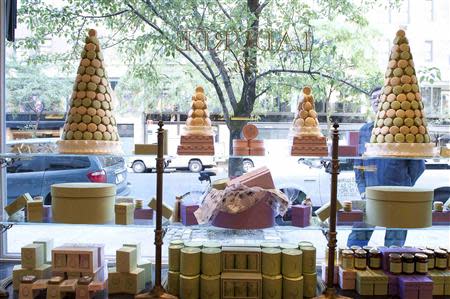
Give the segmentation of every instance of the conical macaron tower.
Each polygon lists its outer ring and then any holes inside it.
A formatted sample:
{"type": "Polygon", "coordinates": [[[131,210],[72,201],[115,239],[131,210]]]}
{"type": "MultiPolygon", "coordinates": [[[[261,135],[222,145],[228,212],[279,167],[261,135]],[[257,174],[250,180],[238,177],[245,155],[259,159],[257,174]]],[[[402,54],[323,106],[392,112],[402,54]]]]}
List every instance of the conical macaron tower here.
{"type": "Polygon", "coordinates": [[[99,43],[96,30],[90,29],[85,40],[85,46],[81,53],[81,60],[78,69],[73,92],[70,102],[70,109],[68,113],[61,138],[58,144],[60,153],[89,154],[118,154],[122,153],[117,127],[116,119],[113,115],[112,92],[105,69],[103,55],[99,43]]]}
{"type": "Polygon", "coordinates": [[[307,86],[303,88],[303,98],[298,107],[298,112],[294,121],[292,129],[293,137],[293,143],[291,149],[291,156],[328,156],[328,148],[326,143],[326,139],[321,133],[317,116],[315,109],[314,99],[311,93],[311,88],[307,86]]]}
{"type": "Polygon", "coordinates": [[[204,88],[200,86],[195,88],[195,93],[192,97],[191,109],[190,109],[186,123],[186,127],[181,137],[181,143],[178,147],[177,151],[178,155],[214,155],[214,148],[213,131],[207,108],[207,99],[204,93],[204,88]]]}
{"type": "Polygon", "coordinates": [[[366,144],[366,150],[365,155],[370,156],[398,156],[402,157],[433,156],[434,152],[434,145],[430,142],[430,138],[425,117],[424,108],[410,47],[404,30],[398,30],[391,51],[387,69],[385,75],[384,85],[379,101],[378,111],[370,139],[370,143],[366,144]]]}

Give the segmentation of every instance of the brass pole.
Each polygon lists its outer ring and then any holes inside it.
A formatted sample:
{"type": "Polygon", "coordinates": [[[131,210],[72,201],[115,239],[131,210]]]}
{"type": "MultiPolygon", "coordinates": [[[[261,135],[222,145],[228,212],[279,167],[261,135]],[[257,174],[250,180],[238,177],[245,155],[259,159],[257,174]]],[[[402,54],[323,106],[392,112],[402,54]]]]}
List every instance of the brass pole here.
{"type": "Polygon", "coordinates": [[[337,198],[337,189],[339,169],[339,132],[338,130],[339,126],[336,121],[333,126],[334,129],[332,133],[332,149],[331,172],[331,187],[330,210],[330,216],[329,220],[330,224],[329,230],[327,235],[328,241],[328,256],[327,279],[327,288],[323,294],[314,298],[319,299],[349,299],[351,298],[338,295],[334,286],[335,257],[336,246],[337,242],[336,236],[337,234],[336,230],[337,198]]]}
{"type": "Polygon", "coordinates": [[[163,242],[162,219],[163,184],[164,160],[164,132],[163,127],[164,123],[161,119],[158,124],[158,134],[157,139],[158,149],[156,161],[157,182],[156,191],[156,212],[155,245],[155,282],[154,286],[149,293],[139,294],[135,298],[149,299],[148,298],[154,299],[158,298],[173,299],[177,299],[177,297],[167,293],[161,283],[162,269],[162,248],[163,242]]]}

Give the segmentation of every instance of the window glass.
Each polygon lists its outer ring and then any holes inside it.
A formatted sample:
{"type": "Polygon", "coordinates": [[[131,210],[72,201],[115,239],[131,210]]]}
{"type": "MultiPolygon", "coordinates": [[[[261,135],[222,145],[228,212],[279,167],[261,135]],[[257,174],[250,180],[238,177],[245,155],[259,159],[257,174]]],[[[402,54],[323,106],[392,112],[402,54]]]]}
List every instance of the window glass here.
{"type": "Polygon", "coordinates": [[[47,158],[46,169],[44,170],[49,171],[65,170],[78,169],[89,168],[91,165],[89,157],[62,156],[53,156],[47,158]]]}
{"type": "Polygon", "coordinates": [[[43,159],[40,157],[33,157],[27,158],[29,157],[25,158],[14,158],[7,168],[7,173],[22,173],[35,172],[39,172],[44,170],[43,165],[43,159]]]}

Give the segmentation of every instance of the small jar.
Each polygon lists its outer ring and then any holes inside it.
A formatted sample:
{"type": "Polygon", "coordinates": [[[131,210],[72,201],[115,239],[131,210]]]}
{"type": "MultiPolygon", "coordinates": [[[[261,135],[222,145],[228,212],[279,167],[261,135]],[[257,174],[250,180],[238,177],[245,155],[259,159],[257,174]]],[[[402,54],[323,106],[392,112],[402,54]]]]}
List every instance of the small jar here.
{"type": "Polygon", "coordinates": [[[435,255],[435,268],[439,270],[446,270],[447,268],[448,258],[448,254],[447,252],[443,250],[438,249],[434,251],[435,255]]]}
{"type": "Polygon", "coordinates": [[[400,254],[395,253],[391,253],[390,255],[389,253],[389,272],[393,274],[401,274],[402,272],[402,258],[400,254]]]}
{"type": "Polygon", "coordinates": [[[423,250],[423,253],[427,255],[428,264],[427,269],[430,270],[434,269],[435,267],[435,256],[434,251],[430,250],[423,250]]]}
{"type": "Polygon", "coordinates": [[[381,263],[382,257],[381,253],[378,249],[374,248],[371,248],[369,252],[369,267],[376,270],[381,269],[381,263]]]}
{"type": "Polygon", "coordinates": [[[444,204],[444,203],[440,201],[436,201],[433,203],[433,207],[434,211],[439,212],[443,212],[444,204]]]}
{"type": "Polygon", "coordinates": [[[142,209],[143,207],[143,200],[141,199],[136,199],[135,202],[135,209],[142,209]]]}
{"type": "Polygon", "coordinates": [[[405,253],[401,255],[402,259],[402,273],[407,274],[413,274],[415,270],[414,255],[407,253],[405,253]]]}
{"type": "Polygon", "coordinates": [[[423,275],[427,274],[428,270],[428,257],[426,254],[422,253],[418,253],[416,254],[415,255],[415,272],[419,274],[423,274],[423,275]]]}
{"type": "Polygon", "coordinates": [[[354,256],[354,252],[351,250],[343,250],[342,253],[342,260],[341,267],[345,270],[349,270],[354,268],[354,260],[355,260],[354,256]]]}
{"type": "Polygon", "coordinates": [[[351,212],[352,210],[352,202],[350,201],[344,201],[343,204],[343,210],[346,212],[351,212]]]}
{"type": "Polygon", "coordinates": [[[349,248],[355,252],[358,250],[363,249],[359,246],[355,245],[354,245],[349,248]]]}
{"type": "Polygon", "coordinates": [[[349,250],[349,247],[345,247],[347,246],[343,247],[339,247],[338,250],[338,264],[341,265],[342,263],[343,251],[345,250],[349,250]]]}
{"type": "Polygon", "coordinates": [[[366,252],[367,253],[371,252],[369,251],[374,247],[370,246],[366,245],[368,246],[364,246],[363,248],[366,252]]]}
{"type": "Polygon", "coordinates": [[[367,254],[365,250],[361,249],[357,250],[356,249],[354,261],[354,265],[355,269],[360,270],[365,270],[367,266],[367,254]]]}

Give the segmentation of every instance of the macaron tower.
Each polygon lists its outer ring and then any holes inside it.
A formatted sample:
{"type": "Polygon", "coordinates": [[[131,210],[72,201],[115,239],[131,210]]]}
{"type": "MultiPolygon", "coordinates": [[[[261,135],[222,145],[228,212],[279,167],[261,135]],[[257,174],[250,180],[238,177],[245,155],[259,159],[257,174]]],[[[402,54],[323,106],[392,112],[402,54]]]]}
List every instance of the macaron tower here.
{"type": "Polygon", "coordinates": [[[315,109],[314,99],[311,93],[311,88],[307,86],[303,88],[303,98],[298,107],[298,113],[294,121],[292,130],[293,136],[293,143],[291,149],[291,156],[328,156],[328,148],[326,143],[326,139],[321,133],[317,116],[315,109]]]}
{"type": "Polygon", "coordinates": [[[195,88],[195,93],[192,97],[192,102],[190,111],[189,111],[185,129],[181,137],[181,143],[178,147],[177,152],[178,155],[214,155],[214,148],[213,131],[207,108],[207,99],[204,93],[203,87],[199,86],[195,88]]]}
{"type": "Polygon", "coordinates": [[[87,154],[120,154],[122,151],[119,139],[116,120],[112,113],[113,108],[112,101],[112,91],[106,74],[102,52],[97,38],[97,34],[94,29],[90,29],[85,40],[85,45],[81,53],[81,60],[78,69],[72,95],[70,101],[70,109],[67,115],[61,139],[58,143],[60,153],[87,154]]]}
{"type": "Polygon", "coordinates": [[[366,156],[398,156],[402,157],[433,156],[434,152],[434,145],[430,142],[430,138],[425,118],[424,108],[414,65],[413,59],[408,41],[403,30],[399,30],[396,34],[390,56],[385,76],[384,86],[379,101],[378,111],[370,139],[370,143],[366,144],[366,156]]]}

